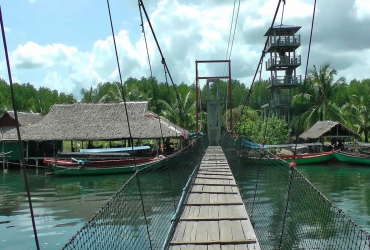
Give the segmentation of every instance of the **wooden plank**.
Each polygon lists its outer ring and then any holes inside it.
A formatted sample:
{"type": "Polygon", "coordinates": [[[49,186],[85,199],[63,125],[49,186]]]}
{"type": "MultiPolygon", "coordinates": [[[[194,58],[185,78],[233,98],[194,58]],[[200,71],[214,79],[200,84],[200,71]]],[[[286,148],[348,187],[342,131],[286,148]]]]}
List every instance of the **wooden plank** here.
{"type": "Polygon", "coordinates": [[[240,193],[234,178],[221,148],[217,146],[208,148],[196,177],[193,181],[188,199],[185,203],[184,209],[175,231],[176,236],[173,237],[170,246],[171,250],[175,246],[188,250],[193,249],[215,249],[219,250],[224,249],[247,249],[250,247],[260,249],[259,245],[245,209],[240,193]]]}
{"type": "Polygon", "coordinates": [[[182,241],[185,229],[186,223],[187,222],[179,222],[175,230],[174,235],[172,240],[175,241],[182,241]]]}
{"type": "Polygon", "coordinates": [[[224,245],[243,244],[252,244],[257,242],[256,239],[244,239],[226,240],[221,240],[223,239],[216,241],[191,241],[193,242],[185,241],[174,241],[170,242],[170,245],[186,245],[190,244],[199,245],[208,245],[219,244],[224,245]]]}
{"type": "Polygon", "coordinates": [[[240,194],[237,192],[226,192],[210,191],[190,191],[190,193],[202,193],[217,194],[240,194]]]}
{"type": "Polygon", "coordinates": [[[196,240],[191,243],[191,244],[200,245],[204,245],[204,241],[205,242],[208,242],[207,238],[208,232],[207,233],[208,227],[208,222],[206,221],[201,221],[197,222],[193,222],[198,224],[196,238],[196,240]],[[193,242],[200,242],[199,244],[193,242]],[[203,241],[203,244],[200,243],[202,243],[203,241]]]}
{"type": "Polygon", "coordinates": [[[242,202],[216,202],[212,203],[208,202],[210,203],[192,202],[194,203],[186,203],[183,205],[190,206],[214,206],[231,205],[244,205],[244,203],[242,202]]]}
{"type": "Polygon", "coordinates": [[[208,245],[208,250],[221,250],[221,245],[219,244],[211,244],[213,245],[208,245]]]}
{"type": "Polygon", "coordinates": [[[223,241],[232,241],[233,239],[231,228],[231,222],[229,221],[221,221],[219,222],[220,228],[220,239],[223,241]]]}
{"type": "Polygon", "coordinates": [[[207,237],[208,241],[216,241],[220,240],[219,229],[219,222],[217,221],[208,221],[208,230],[207,228],[208,235],[207,237]]]}
{"type": "Polygon", "coordinates": [[[233,176],[231,173],[227,172],[216,173],[211,171],[202,172],[204,171],[200,172],[198,172],[198,175],[207,175],[222,176],[233,176]]]}
{"type": "Polygon", "coordinates": [[[236,244],[234,249],[237,250],[243,250],[254,249],[252,248],[248,248],[250,247],[246,244],[236,244]]]}
{"type": "MultiPolygon", "coordinates": [[[[237,220],[247,220],[250,218],[246,217],[182,217],[178,220],[181,221],[213,221],[228,220],[232,221],[237,220]]],[[[240,226],[240,231],[243,232],[242,228],[240,226]]],[[[201,208],[203,208],[202,206],[201,208]]]]}
{"type": "Polygon", "coordinates": [[[228,178],[224,177],[226,178],[218,177],[213,177],[209,176],[211,177],[201,176],[196,176],[196,179],[209,179],[224,180],[234,180],[234,178],[228,178]]]}
{"type": "Polygon", "coordinates": [[[200,167],[198,171],[217,171],[222,172],[227,171],[231,171],[230,167],[226,166],[203,166],[205,165],[201,166],[200,167]]]}
{"type": "Polygon", "coordinates": [[[246,238],[243,232],[242,226],[241,224],[241,220],[235,220],[230,223],[231,226],[232,236],[234,239],[239,239],[246,238]]]}
{"type": "Polygon", "coordinates": [[[231,170],[229,168],[221,169],[207,168],[203,168],[201,166],[198,172],[198,173],[205,172],[221,173],[231,173],[231,170]]]}
{"type": "Polygon", "coordinates": [[[193,183],[193,186],[197,185],[201,185],[216,186],[235,186],[236,188],[237,184],[235,183],[210,183],[200,182],[196,182],[198,183],[193,183]]]}

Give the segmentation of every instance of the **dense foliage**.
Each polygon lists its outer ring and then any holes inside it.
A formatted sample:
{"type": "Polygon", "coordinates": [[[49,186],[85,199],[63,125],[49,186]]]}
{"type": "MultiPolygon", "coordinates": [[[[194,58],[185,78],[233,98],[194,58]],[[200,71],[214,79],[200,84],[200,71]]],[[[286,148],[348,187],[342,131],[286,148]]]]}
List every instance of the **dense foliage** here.
{"type": "MultiPolygon", "coordinates": [[[[368,94],[370,90],[370,79],[360,80],[355,79],[347,83],[344,78],[335,76],[338,72],[327,63],[318,68],[314,67],[309,71],[305,89],[303,94],[303,85],[293,89],[291,95],[293,96],[291,113],[292,121],[289,128],[285,121],[274,118],[267,121],[267,128],[263,128],[260,115],[261,106],[269,102],[271,91],[267,87],[267,81],[256,82],[251,92],[244,84],[237,80],[232,80],[232,103],[227,102],[229,94],[227,82],[221,81],[219,85],[210,83],[209,94],[205,86],[201,86],[199,108],[199,129],[206,132],[206,97],[216,99],[218,87],[221,104],[222,125],[223,131],[228,130],[230,125],[229,110],[231,104],[233,108],[233,124],[237,129],[237,133],[252,137],[257,141],[264,137],[273,140],[267,143],[282,143],[290,139],[287,132],[291,131],[291,136],[302,132],[320,120],[332,120],[339,121],[348,127],[363,135],[367,142],[370,130],[370,98],[368,94]],[[301,121],[298,127],[298,119],[301,115],[301,121]],[[261,132],[266,131],[266,136],[261,132]],[[250,98],[246,99],[250,92],[250,98]]],[[[130,77],[124,82],[123,87],[117,82],[110,82],[100,83],[95,87],[79,90],[80,102],[93,102],[132,101],[149,101],[151,110],[165,117],[172,122],[194,132],[196,128],[195,108],[196,104],[195,86],[184,83],[173,86],[164,82],[160,82],[155,78],[144,78],[138,79],[130,77]]],[[[17,109],[21,111],[46,114],[54,103],[72,103],[77,101],[72,94],[58,93],[58,91],[42,87],[38,89],[29,83],[19,84],[15,83],[14,87],[17,109]]],[[[9,86],[5,81],[0,79],[0,111],[12,109],[9,86]]]]}
{"type": "Polygon", "coordinates": [[[288,125],[286,121],[275,117],[271,117],[271,118],[264,121],[260,119],[252,119],[247,117],[243,117],[243,119],[238,129],[239,133],[250,138],[257,143],[261,143],[265,140],[267,144],[279,144],[288,143],[290,138],[290,133],[288,130],[288,125]]]}
{"type": "MultiPolygon", "coordinates": [[[[76,102],[72,94],[58,93],[58,91],[43,87],[37,89],[30,83],[23,84],[13,83],[14,94],[16,105],[17,111],[31,112],[45,114],[47,113],[52,105],[56,103],[71,103],[76,102]]],[[[8,84],[2,79],[0,79],[0,110],[1,114],[4,110],[13,110],[11,98],[10,88],[8,84]]]]}

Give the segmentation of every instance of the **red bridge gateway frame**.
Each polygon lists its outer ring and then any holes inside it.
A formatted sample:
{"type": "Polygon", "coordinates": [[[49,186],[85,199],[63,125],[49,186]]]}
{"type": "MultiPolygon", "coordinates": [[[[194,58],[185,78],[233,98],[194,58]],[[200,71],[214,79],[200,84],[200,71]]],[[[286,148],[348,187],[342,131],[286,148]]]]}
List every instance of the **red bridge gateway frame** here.
{"type": "Polygon", "coordinates": [[[231,131],[233,130],[232,111],[232,87],[231,82],[232,84],[231,77],[231,60],[197,60],[195,61],[196,67],[196,130],[198,135],[199,129],[198,121],[199,119],[198,115],[199,105],[199,90],[198,88],[199,84],[199,80],[203,80],[222,79],[228,79],[229,81],[228,87],[229,89],[229,102],[230,112],[229,110],[230,117],[229,121],[230,121],[229,127],[231,131]],[[199,76],[198,71],[198,64],[204,64],[207,63],[227,63],[228,65],[228,75],[226,76],[199,76]]]}

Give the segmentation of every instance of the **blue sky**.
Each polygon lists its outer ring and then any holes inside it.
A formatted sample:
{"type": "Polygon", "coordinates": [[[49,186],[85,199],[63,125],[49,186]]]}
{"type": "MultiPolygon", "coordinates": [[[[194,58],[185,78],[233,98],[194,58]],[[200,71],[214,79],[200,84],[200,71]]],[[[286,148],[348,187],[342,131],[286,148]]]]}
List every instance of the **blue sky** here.
{"type": "MultiPolygon", "coordinates": [[[[24,44],[29,41],[33,41],[41,45],[56,43],[60,43],[71,46],[76,46],[83,50],[87,50],[91,49],[93,43],[97,40],[111,35],[108,11],[106,1],[99,0],[95,1],[83,0],[76,1],[72,0],[7,0],[1,2],[2,6],[3,15],[5,26],[11,30],[8,36],[8,47],[10,51],[15,49],[20,44],[24,44]]],[[[138,20],[138,9],[124,1],[110,1],[113,22],[115,30],[128,29],[135,40],[141,34],[139,29],[132,29],[135,27],[131,23],[138,20]]]]}
{"type": "MultiPolygon", "coordinates": [[[[82,0],[78,1],[66,0],[2,0],[1,4],[5,26],[14,82],[24,83],[29,82],[38,87],[43,86],[73,94],[78,98],[80,89],[95,86],[100,82],[118,80],[118,75],[111,34],[107,5],[105,0],[82,0]]],[[[225,59],[234,1],[216,0],[144,0],[147,10],[173,77],[176,83],[193,83],[195,76],[195,60],[218,59],[225,59]]],[[[313,43],[309,66],[330,62],[338,71],[338,76],[344,76],[348,80],[369,78],[370,66],[370,34],[367,30],[370,23],[370,0],[338,0],[336,6],[329,0],[318,1],[313,38],[313,43]]],[[[276,0],[250,0],[241,2],[237,28],[231,57],[232,63],[232,76],[249,86],[252,80],[264,43],[264,35],[271,22],[276,5],[276,0]]],[[[123,78],[149,76],[149,70],[143,38],[141,32],[139,14],[136,0],[110,0],[111,7],[123,78]]],[[[283,24],[301,25],[302,45],[298,51],[302,56],[302,65],[297,71],[300,75],[304,72],[313,6],[313,0],[288,0],[285,8],[283,24]]],[[[149,40],[149,46],[154,75],[160,80],[164,78],[160,57],[146,23],[145,25],[149,40]]],[[[199,70],[202,75],[219,75],[223,65],[216,67],[204,66],[199,70]]],[[[0,77],[8,80],[4,57],[4,53],[0,53],[0,77]]],[[[270,73],[263,71],[263,78],[268,79],[270,73]]],[[[278,20],[282,17],[280,9],[278,20]]]]}

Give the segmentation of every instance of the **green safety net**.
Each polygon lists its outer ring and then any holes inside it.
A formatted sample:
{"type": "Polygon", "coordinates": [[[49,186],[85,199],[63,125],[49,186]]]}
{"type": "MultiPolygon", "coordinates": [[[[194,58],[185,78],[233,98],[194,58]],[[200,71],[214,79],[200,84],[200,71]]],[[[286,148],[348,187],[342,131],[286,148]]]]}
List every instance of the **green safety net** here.
{"type": "Polygon", "coordinates": [[[118,191],[83,227],[63,248],[64,249],[151,249],[161,249],[165,244],[169,234],[170,230],[173,225],[172,221],[182,194],[183,189],[189,178],[189,177],[200,162],[205,150],[204,140],[199,138],[179,152],[168,157],[159,162],[153,164],[142,170],[135,173],[118,191]]]}
{"type": "Polygon", "coordinates": [[[370,236],[319,191],[294,167],[290,167],[288,163],[280,159],[253,143],[245,143],[248,138],[236,138],[229,136],[224,136],[222,140],[222,146],[239,188],[258,239],[262,249],[370,249],[370,236]]]}

